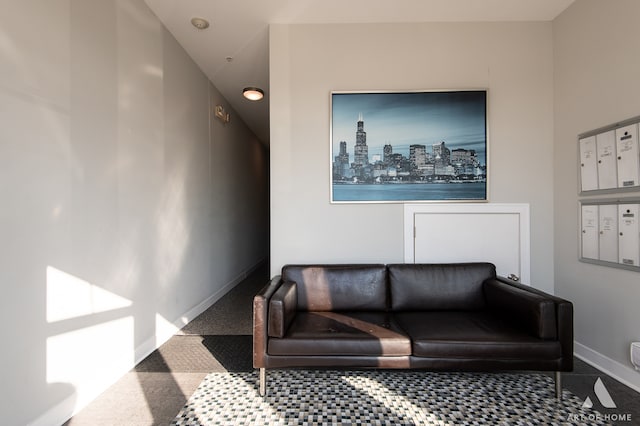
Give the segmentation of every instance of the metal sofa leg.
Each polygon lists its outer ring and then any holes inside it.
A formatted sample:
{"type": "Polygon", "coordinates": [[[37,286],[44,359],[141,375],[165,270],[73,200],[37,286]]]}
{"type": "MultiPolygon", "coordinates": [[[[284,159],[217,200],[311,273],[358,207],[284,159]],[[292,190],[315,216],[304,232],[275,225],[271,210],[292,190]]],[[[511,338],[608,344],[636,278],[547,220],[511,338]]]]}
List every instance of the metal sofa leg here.
{"type": "Polygon", "coordinates": [[[260,368],[259,371],[259,392],[260,396],[264,397],[266,394],[266,379],[267,381],[266,372],[266,368],[260,368]]]}
{"type": "Polygon", "coordinates": [[[555,395],[557,400],[562,400],[562,383],[561,372],[559,371],[555,371],[555,395]]]}

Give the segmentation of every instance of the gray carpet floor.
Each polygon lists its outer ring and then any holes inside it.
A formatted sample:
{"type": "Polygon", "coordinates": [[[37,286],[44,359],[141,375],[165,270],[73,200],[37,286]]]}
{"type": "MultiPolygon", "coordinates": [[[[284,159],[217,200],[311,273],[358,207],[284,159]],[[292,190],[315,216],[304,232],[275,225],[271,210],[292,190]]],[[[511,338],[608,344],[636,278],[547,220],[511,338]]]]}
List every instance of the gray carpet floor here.
{"type": "MultiPolygon", "coordinates": [[[[269,280],[268,266],[264,265],[256,271],[139,364],[88,406],[65,424],[76,426],[117,426],[169,425],[209,373],[228,372],[246,373],[252,371],[252,323],[252,298],[269,280]]],[[[564,388],[583,400],[589,396],[594,404],[592,408],[604,414],[631,416],[632,422],[610,422],[623,425],[640,425],[640,394],[576,358],[574,372],[563,374],[564,388]],[[595,395],[593,387],[598,377],[600,377],[617,405],[615,410],[602,407],[595,395]]]]}

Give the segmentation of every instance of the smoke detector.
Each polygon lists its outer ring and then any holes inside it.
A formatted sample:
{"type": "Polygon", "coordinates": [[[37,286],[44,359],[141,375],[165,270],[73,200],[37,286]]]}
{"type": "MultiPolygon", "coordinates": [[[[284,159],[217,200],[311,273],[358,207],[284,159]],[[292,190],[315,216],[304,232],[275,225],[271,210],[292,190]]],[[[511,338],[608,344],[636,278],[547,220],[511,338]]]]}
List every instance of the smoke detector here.
{"type": "Polygon", "coordinates": [[[209,23],[206,19],[197,17],[195,17],[191,19],[191,24],[196,28],[199,30],[203,30],[208,28],[210,24],[209,23]]]}

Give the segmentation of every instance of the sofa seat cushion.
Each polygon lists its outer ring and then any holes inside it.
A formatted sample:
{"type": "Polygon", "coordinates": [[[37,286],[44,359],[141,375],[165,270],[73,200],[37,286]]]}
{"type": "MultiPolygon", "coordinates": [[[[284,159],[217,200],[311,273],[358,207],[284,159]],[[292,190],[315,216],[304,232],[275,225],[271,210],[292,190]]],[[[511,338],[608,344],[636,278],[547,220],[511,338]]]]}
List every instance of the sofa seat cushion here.
{"type": "Polygon", "coordinates": [[[268,354],[273,355],[292,355],[323,356],[327,355],[344,356],[355,355],[378,356],[407,356],[411,354],[411,342],[407,335],[391,321],[389,314],[382,312],[298,312],[283,338],[270,338],[268,342],[268,354]]]}
{"type": "Polygon", "coordinates": [[[502,318],[488,311],[433,311],[431,312],[412,312],[398,313],[394,315],[397,322],[413,341],[413,355],[420,357],[445,358],[488,358],[511,359],[515,358],[556,359],[561,357],[561,350],[559,342],[540,339],[530,334],[507,319],[502,318]]]}

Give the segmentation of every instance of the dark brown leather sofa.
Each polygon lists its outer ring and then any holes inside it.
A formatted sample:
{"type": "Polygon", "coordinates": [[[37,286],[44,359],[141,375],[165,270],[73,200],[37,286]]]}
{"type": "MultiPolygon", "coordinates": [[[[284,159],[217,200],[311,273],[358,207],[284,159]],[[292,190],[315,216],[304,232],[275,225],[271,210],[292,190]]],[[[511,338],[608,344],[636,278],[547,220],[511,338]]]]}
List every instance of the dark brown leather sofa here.
{"type": "Polygon", "coordinates": [[[464,263],[456,264],[286,265],[254,299],[253,366],[260,369],[260,394],[266,394],[266,369],[293,367],[338,367],[420,369],[459,371],[533,370],[555,372],[556,397],[561,398],[561,371],[571,371],[573,367],[573,307],[570,302],[524,285],[496,276],[494,265],[489,263],[464,263]]]}

